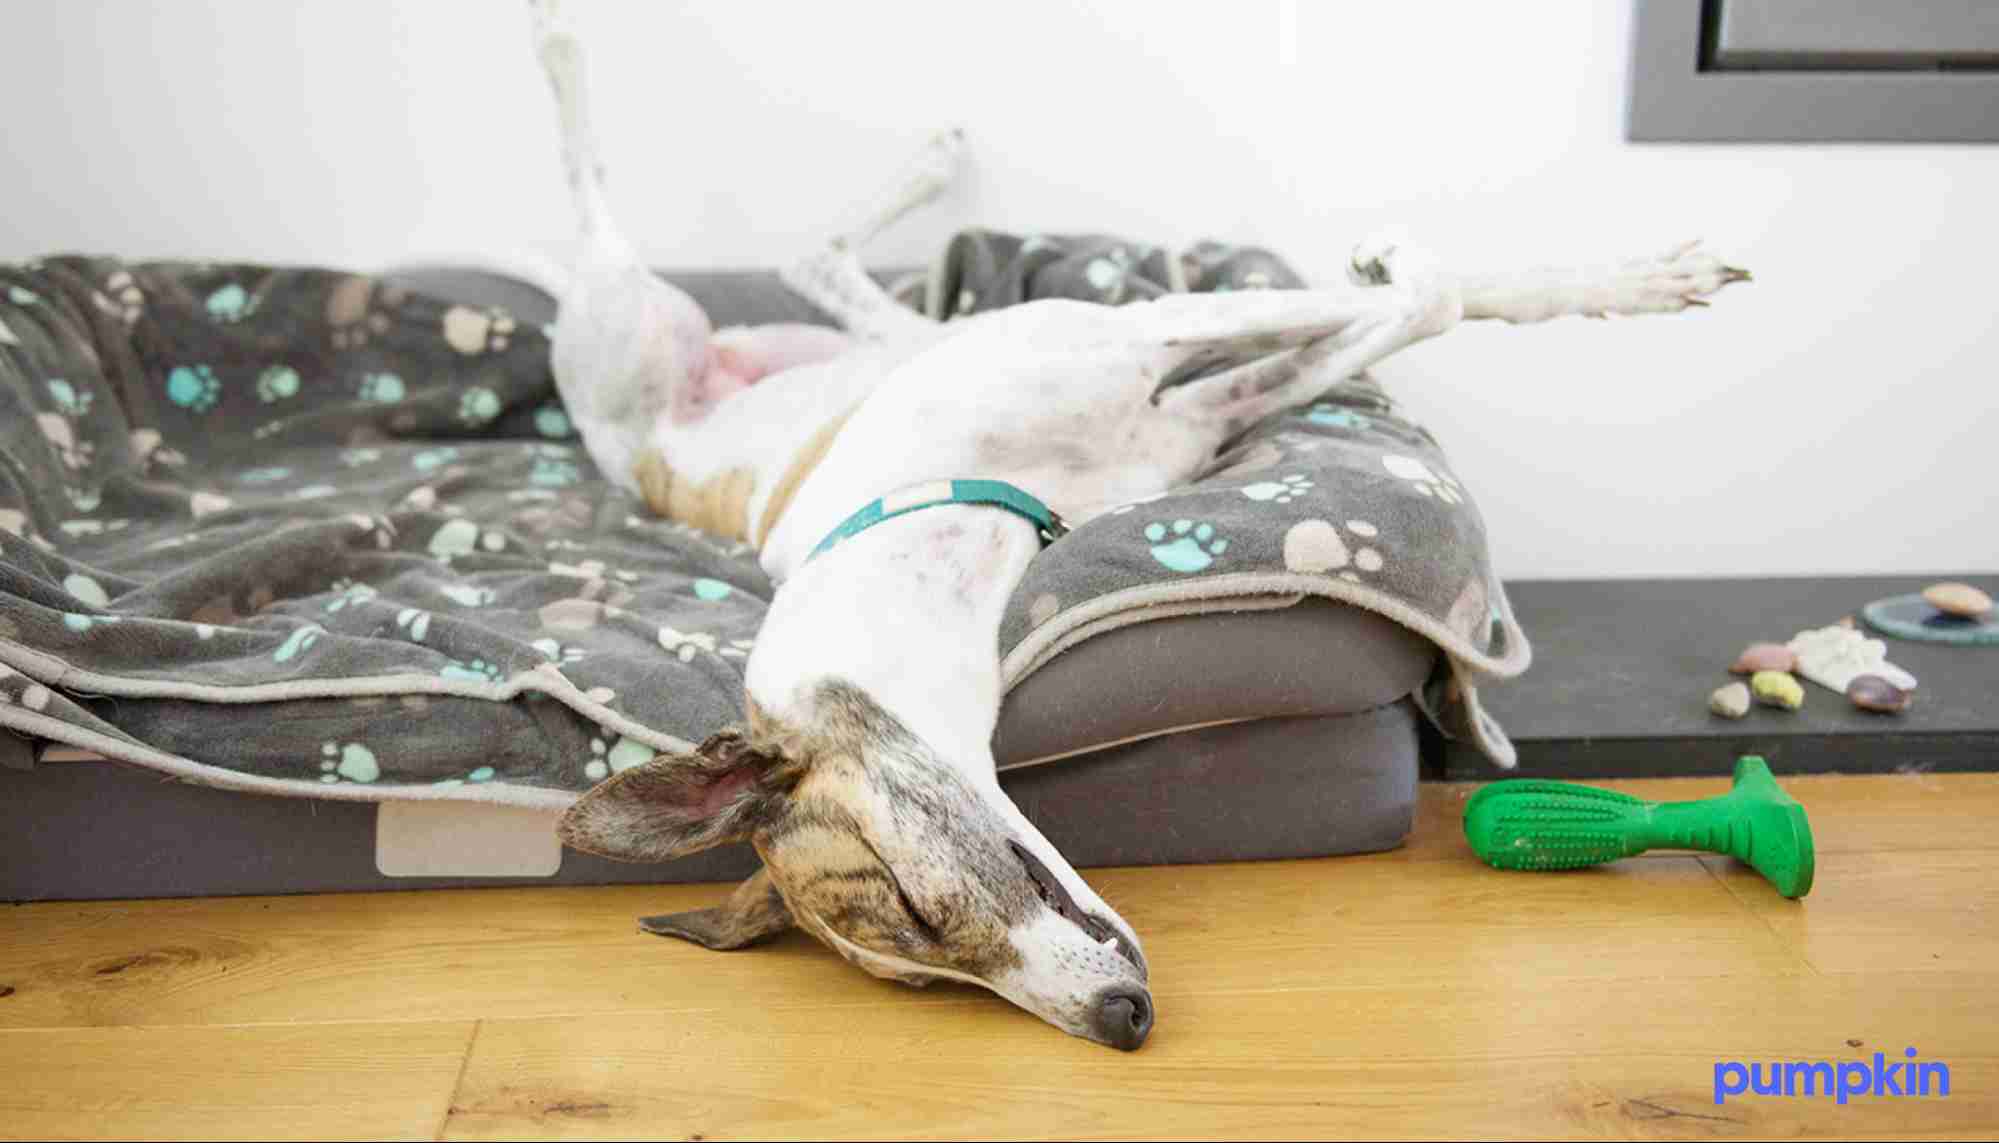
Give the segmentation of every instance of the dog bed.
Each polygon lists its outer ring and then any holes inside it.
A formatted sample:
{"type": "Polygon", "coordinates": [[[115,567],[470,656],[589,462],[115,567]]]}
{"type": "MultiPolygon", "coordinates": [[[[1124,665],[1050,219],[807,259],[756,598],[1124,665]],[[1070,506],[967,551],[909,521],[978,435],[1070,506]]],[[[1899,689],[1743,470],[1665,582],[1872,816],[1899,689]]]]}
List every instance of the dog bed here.
{"type": "MultiPolygon", "coordinates": [[[[680,749],[738,715],[740,669],[771,591],[747,550],[655,518],[596,476],[552,394],[543,328],[553,305],[517,282],[460,273],[381,279],[319,271],[61,258],[0,273],[0,727],[70,751],[11,751],[17,765],[83,755],[134,764],[211,787],[339,801],[487,802],[552,812],[602,776],[662,749],[680,749]]],[[[1017,799],[1079,863],[1298,855],[1396,844],[1413,794],[1416,703],[1505,760],[1505,739],[1478,713],[1472,673],[1513,674],[1527,652],[1488,568],[1477,514],[1430,439],[1364,379],[1254,431],[1196,486],[1091,521],[1037,560],[1002,630],[1009,695],[995,745],[1017,799]],[[1275,817],[1312,786],[1329,792],[1289,830],[1256,815],[1260,800],[1275,817]],[[1134,827],[1112,839],[1099,808],[1113,788],[1134,827]],[[1355,758],[1335,758],[1335,732],[1357,734],[1355,758]],[[1065,831],[1117,842],[1079,854],[1065,831]],[[1260,761],[1280,741],[1291,771],[1260,761]]],[[[918,286],[930,305],[946,279],[959,309],[1099,286],[1108,263],[1133,297],[1147,259],[1106,253],[1116,243],[962,237],[918,286]]],[[[721,324],[814,317],[764,274],[677,276],[721,324]]],[[[61,784],[38,773],[0,775],[47,817],[91,811],[74,769],[61,784]]],[[[298,835],[266,798],[209,802],[212,814],[269,828],[272,845],[298,835]]],[[[731,876],[742,857],[716,853],[643,877],[731,876]]],[[[50,890],[46,866],[6,896],[111,895],[77,883],[50,890]]],[[[202,885],[194,891],[357,887],[308,876],[283,884],[202,885]]],[[[191,891],[186,870],[126,892],[191,891]]],[[[9,870],[37,867],[37,846],[6,856],[9,870]]],[[[1239,286],[1214,248],[1212,286],[1239,286]]]]}

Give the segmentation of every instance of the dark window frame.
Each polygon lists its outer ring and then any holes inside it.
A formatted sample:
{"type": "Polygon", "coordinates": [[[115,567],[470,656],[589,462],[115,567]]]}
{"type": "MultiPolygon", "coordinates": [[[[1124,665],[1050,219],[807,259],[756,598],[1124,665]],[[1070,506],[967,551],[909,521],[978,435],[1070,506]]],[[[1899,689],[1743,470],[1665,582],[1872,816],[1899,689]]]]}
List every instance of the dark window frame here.
{"type": "Polygon", "coordinates": [[[1634,0],[1633,41],[1626,121],[1626,139],[1635,142],[1912,142],[1957,143],[1999,141],[1999,74],[1980,71],[1863,71],[1839,72],[1703,70],[1713,45],[1703,45],[1704,14],[1712,5],[1694,0],[1634,0]]]}

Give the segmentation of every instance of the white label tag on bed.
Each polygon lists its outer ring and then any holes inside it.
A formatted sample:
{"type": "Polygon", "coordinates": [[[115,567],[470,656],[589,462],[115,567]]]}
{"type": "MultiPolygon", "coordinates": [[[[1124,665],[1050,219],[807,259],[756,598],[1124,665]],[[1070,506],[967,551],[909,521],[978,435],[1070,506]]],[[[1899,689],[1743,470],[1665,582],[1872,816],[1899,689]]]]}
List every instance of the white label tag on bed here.
{"type": "Polygon", "coordinates": [[[378,804],[375,859],[378,872],[387,877],[550,877],[559,871],[562,854],[555,827],[562,811],[451,801],[385,801],[378,804]]]}

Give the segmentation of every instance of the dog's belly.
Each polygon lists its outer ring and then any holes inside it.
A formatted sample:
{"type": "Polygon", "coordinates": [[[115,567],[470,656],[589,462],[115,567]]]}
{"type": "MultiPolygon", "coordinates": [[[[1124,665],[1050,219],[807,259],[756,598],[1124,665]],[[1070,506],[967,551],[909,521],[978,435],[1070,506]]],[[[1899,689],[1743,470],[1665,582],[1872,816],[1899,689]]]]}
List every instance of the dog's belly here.
{"type": "Polygon", "coordinates": [[[869,348],[826,361],[782,371],[734,396],[697,423],[680,426],[661,419],[633,467],[647,505],[664,517],[715,534],[761,546],[850,415],[907,351],[869,348]]]}
{"type": "Polygon", "coordinates": [[[803,482],[817,466],[852,413],[851,408],[820,425],[798,447],[783,470],[774,480],[762,479],[753,467],[735,466],[720,470],[699,481],[687,479],[675,471],[657,448],[642,453],[634,470],[647,505],[664,517],[715,534],[761,546],[803,482]]]}

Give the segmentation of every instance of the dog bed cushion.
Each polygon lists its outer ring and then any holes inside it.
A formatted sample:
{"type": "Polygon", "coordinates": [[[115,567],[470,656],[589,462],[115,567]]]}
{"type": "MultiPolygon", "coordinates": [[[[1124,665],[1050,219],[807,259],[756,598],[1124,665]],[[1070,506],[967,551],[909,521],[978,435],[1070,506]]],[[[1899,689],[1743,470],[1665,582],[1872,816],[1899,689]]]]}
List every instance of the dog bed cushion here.
{"type": "MultiPolygon", "coordinates": [[[[660,749],[679,749],[739,715],[741,665],[771,591],[747,550],[659,520],[596,477],[552,394],[544,332],[523,314],[444,301],[368,277],[312,270],[58,257],[0,273],[0,726],[220,786],[337,798],[460,798],[559,806],[607,773],[660,749]]],[[[1355,424],[1322,423],[1342,409],[1389,411],[1365,384],[1341,400],[1259,430],[1184,510],[1172,498],[1093,522],[1042,557],[1066,556],[1018,600],[1004,647],[1014,682],[1095,629],[1192,610],[1280,605],[1310,594],[1345,597],[1336,572],[1277,571],[1284,545],[1263,512],[1234,512],[1226,497],[1298,511],[1344,475],[1329,455],[1355,424]],[[1186,540],[1223,567],[1174,567],[1159,558],[1186,540]],[[1166,587],[1173,599],[1140,594],[1092,611],[1087,596],[1166,587]],[[1272,479],[1244,480],[1268,453],[1275,446],[1272,479]],[[1252,483],[1279,489],[1262,501],[1244,490],[1252,483]],[[1101,533],[1107,554],[1081,558],[1101,533]]],[[[1422,560],[1422,537],[1461,547],[1471,535],[1418,516],[1380,556],[1422,560]]],[[[1460,662],[1525,653],[1517,637],[1497,656],[1491,635],[1445,647],[1460,662]]]]}

